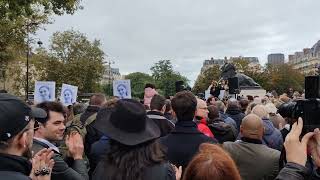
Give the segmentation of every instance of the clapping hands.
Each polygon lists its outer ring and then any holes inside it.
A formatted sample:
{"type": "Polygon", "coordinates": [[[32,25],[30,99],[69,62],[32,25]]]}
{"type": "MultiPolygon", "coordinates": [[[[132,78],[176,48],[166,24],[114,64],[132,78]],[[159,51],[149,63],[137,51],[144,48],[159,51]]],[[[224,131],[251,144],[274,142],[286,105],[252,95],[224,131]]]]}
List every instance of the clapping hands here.
{"type": "Polygon", "coordinates": [[[65,142],[68,148],[68,154],[76,160],[77,159],[82,159],[83,154],[84,150],[84,146],[82,137],[81,136],[78,132],[74,131],[73,133],[72,131],[70,135],[67,135],[65,142]]]}
{"type": "Polygon", "coordinates": [[[51,149],[44,149],[36,153],[32,159],[32,170],[30,176],[31,179],[34,180],[49,180],[51,179],[51,175],[52,169],[54,165],[54,161],[55,160],[51,159],[54,153],[51,149]]]}

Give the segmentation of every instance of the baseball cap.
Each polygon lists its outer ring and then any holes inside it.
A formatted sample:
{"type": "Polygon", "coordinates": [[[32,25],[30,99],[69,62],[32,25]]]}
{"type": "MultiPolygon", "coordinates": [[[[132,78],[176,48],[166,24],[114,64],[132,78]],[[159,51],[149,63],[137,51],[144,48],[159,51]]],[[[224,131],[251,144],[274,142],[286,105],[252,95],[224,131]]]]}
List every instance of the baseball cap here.
{"type": "Polygon", "coordinates": [[[31,107],[18,98],[12,95],[5,93],[0,93],[0,141],[6,141],[12,137],[16,135],[26,127],[32,118],[46,118],[47,114],[46,113],[43,109],[31,107]]]}

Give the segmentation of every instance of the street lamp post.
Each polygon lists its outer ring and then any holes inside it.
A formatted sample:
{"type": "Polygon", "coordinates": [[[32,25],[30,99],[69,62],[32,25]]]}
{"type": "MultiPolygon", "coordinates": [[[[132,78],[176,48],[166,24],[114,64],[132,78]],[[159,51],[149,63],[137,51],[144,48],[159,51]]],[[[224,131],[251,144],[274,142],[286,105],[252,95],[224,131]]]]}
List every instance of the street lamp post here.
{"type": "Polygon", "coordinates": [[[29,45],[30,43],[29,32],[29,28],[30,24],[28,24],[27,27],[27,54],[26,69],[27,67],[26,76],[26,89],[25,91],[26,101],[28,101],[29,84],[29,63],[30,49],[29,45]]]}
{"type": "Polygon", "coordinates": [[[114,61],[110,59],[108,60],[109,68],[109,77],[110,91],[111,95],[112,93],[112,71],[111,64],[114,64],[114,61]]]}
{"type": "MultiPolygon", "coordinates": [[[[33,26],[37,26],[38,24],[39,23],[31,22],[27,24],[26,23],[27,33],[27,54],[26,59],[27,57],[26,62],[26,80],[25,97],[26,101],[30,100],[29,99],[28,95],[29,91],[29,66],[30,50],[30,42],[31,40],[29,35],[30,31],[30,27],[33,26]]],[[[40,47],[42,43],[43,42],[39,41],[37,42],[40,47]]]]}

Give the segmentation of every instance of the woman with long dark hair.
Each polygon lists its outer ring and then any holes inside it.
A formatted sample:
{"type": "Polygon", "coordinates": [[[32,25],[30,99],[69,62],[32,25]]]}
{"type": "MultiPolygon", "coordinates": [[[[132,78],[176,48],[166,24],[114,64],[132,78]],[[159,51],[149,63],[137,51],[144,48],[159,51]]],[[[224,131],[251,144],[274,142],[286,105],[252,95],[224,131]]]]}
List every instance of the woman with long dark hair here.
{"type": "Polygon", "coordinates": [[[125,99],[117,101],[117,102],[114,108],[102,109],[98,114],[95,126],[98,130],[106,134],[110,139],[110,147],[105,157],[98,165],[93,174],[93,180],[148,180],[152,179],[157,180],[175,180],[175,170],[173,166],[165,161],[165,157],[164,152],[158,141],[160,135],[160,131],[156,124],[146,116],[146,112],[142,104],[137,101],[129,99],[125,99]]]}

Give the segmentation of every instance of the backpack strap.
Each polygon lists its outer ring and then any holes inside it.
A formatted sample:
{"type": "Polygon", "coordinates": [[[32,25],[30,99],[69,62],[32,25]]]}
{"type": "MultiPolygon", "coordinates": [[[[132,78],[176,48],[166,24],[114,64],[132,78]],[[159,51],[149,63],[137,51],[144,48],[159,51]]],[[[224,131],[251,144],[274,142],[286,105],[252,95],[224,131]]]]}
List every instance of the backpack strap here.
{"type": "Polygon", "coordinates": [[[98,113],[95,113],[90,116],[89,117],[85,122],[84,126],[85,128],[88,124],[89,125],[96,120],[97,114],[98,113]]]}

